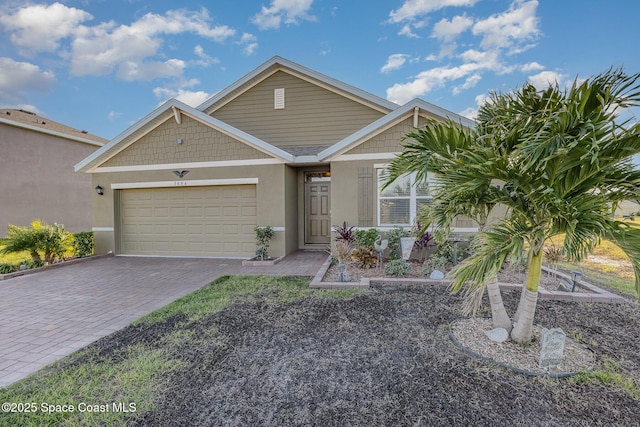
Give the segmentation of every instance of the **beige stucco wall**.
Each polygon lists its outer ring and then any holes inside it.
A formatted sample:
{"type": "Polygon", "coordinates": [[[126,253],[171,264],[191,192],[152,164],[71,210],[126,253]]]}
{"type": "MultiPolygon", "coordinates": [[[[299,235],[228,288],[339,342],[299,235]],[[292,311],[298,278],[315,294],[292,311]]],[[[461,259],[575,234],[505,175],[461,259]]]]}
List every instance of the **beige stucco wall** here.
{"type": "Polygon", "coordinates": [[[285,227],[286,231],[285,236],[285,251],[287,254],[293,252],[298,249],[298,227],[299,223],[298,200],[298,178],[299,170],[289,166],[285,166],[284,173],[285,173],[284,180],[285,206],[284,205],[285,223],[285,227]]]}
{"type": "Polygon", "coordinates": [[[211,160],[223,161],[228,160],[262,159],[270,156],[234,139],[227,135],[195,120],[183,114],[180,125],[171,117],[151,132],[140,139],[106,162],[101,166],[106,167],[132,165],[145,165],[192,162],[211,160]],[[182,140],[182,144],[177,143],[178,138],[182,140]]]}
{"type": "Polygon", "coordinates": [[[112,190],[111,185],[115,183],[136,183],[169,181],[173,182],[199,180],[239,178],[258,178],[258,183],[256,187],[257,207],[257,219],[258,225],[284,228],[284,231],[277,231],[271,243],[271,255],[280,257],[292,248],[285,243],[290,239],[295,239],[296,230],[287,219],[285,197],[285,183],[288,173],[284,164],[244,167],[199,168],[190,170],[189,174],[182,180],[178,179],[170,170],[98,173],[93,174],[93,186],[100,185],[105,189],[103,196],[94,195],[93,226],[99,230],[106,229],[110,231],[96,231],[96,253],[104,253],[110,251],[118,252],[117,243],[119,228],[117,220],[117,190],[112,190]],[[294,237],[287,237],[288,232],[292,233],[294,237]]]}
{"type": "Polygon", "coordinates": [[[217,118],[276,146],[329,145],[335,143],[381,117],[383,113],[331,91],[282,71],[278,71],[213,113],[213,117],[217,118]],[[285,109],[274,109],[274,90],[278,88],[285,88],[285,109]]]}
{"type": "Polygon", "coordinates": [[[29,225],[35,218],[51,223],[57,222],[64,225],[69,232],[91,231],[91,199],[94,192],[89,175],[74,172],[74,165],[100,147],[3,124],[0,124],[0,210],[0,237],[5,235],[8,224],[29,225]]]}
{"type": "MultiPolygon", "coordinates": [[[[358,168],[365,167],[372,167],[374,163],[380,163],[381,161],[375,161],[368,160],[364,161],[344,161],[332,162],[331,167],[331,184],[332,188],[331,197],[331,219],[332,226],[338,225],[342,225],[344,221],[353,226],[362,226],[358,222],[358,168]]],[[[374,206],[374,215],[376,211],[374,206]]]]}

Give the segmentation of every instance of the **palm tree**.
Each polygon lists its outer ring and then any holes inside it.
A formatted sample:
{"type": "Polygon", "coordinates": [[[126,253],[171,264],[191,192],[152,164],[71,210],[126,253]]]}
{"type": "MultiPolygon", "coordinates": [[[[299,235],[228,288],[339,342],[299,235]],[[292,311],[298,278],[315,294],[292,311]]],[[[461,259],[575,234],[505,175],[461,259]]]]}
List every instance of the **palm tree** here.
{"type": "MultiPolygon", "coordinates": [[[[448,231],[453,220],[459,216],[469,217],[477,223],[480,232],[484,231],[489,217],[496,204],[492,199],[491,190],[492,179],[483,179],[465,165],[478,160],[469,157],[470,153],[480,154],[479,145],[487,140],[480,138],[476,130],[451,121],[441,121],[431,120],[428,125],[405,136],[403,152],[392,161],[385,173],[385,188],[400,176],[407,173],[416,173],[416,182],[425,182],[428,173],[434,174],[437,183],[429,188],[433,197],[432,205],[420,210],[418,220],[425,228],[433,224],[437,230],[448,231]]],[[[493,326],[504,328],[511,332],[512,324],[505,308],[496,278],[497,271],[493,276],[483,280],[474,287],[468,287],[469,292],[466,299],[465,312],[475,312],[479,306],[480,299],[486,286],[491,309],[493,326]]]]}
{"type": "Polygon", "coordinates": [[[508,94],[492,94],[485,106],[480,109],[475,129],[469,130],[449,122],[430,122],[392,163],[389,179],[393,179],[404,169],[426,175],[426,171],[434,173],[439,183],[453,194],[436,191],[436,226],[445,224],[458,212],[455,207],[447,203],[469,197],[469,204],[481,208],[484,202],[506,206],[507,213],[478,234],[475,254],[456,267],[452,286],[456,291],[464,286],[482,289],[488,280],[496,275],[508,257],[518,256],[528,247],[527,278],[513,322],[511,339],[522,344],[531,341],[545,240],[564,232],[563,255],[570,261],[579,262],[589,254],[601,239],[610,240],[622,248],[632,261],[636,278],[636,289],[640,295],[640,229],[611,217],[612,210],[623,200],[638,199],[640,194],[640,171],[636,170],[630,158],[640,152],[640,123],[617,122],[618,114],[624,109],[640,105],[640,74],[628,76],[620,70],[610,70],[581,82],[577,78],[569,89],[563,89],[557,84],[539,92],[530,84],[508,94]]]}

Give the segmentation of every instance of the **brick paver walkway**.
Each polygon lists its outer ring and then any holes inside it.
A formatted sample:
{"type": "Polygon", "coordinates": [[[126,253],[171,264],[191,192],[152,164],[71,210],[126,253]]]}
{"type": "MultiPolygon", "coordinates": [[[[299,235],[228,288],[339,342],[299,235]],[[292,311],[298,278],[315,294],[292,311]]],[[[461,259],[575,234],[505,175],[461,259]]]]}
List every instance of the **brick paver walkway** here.
{"type": "Polygon", "coordinates": [[[39,273],[18,277],[0,282],[0,387],[6,386],[75,351],[98,339],[124,327],[136,319],[179,298],[209,283],[221,275],[238,274],[314,275],[327,254],[308,252],[297,252],[273,267],[241,267],[241,260],[223,259],[202,259],[111,257],[100,258],[39,273]]]}

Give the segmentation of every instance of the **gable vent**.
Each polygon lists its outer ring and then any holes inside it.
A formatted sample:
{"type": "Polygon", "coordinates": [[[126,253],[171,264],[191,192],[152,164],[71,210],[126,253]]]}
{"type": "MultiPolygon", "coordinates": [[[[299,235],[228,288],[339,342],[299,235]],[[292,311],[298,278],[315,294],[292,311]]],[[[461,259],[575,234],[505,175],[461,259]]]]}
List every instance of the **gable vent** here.
{"type": "Polygon", "coordinates": [[[285,107],[285,89],[283,88],[277,88],[279,89],[274,89],[274,108],[277,109],[284,109],[285,107]]]}

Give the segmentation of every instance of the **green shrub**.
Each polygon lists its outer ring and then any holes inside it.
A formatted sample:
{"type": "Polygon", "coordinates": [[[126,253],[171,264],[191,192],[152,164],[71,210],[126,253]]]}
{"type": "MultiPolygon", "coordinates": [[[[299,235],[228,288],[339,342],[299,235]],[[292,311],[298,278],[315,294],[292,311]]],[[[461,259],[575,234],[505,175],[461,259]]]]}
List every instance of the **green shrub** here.
{"type": "Polygon", "coordinates": [[[447,257],[436,255],[438,254],[434,254],[426,260],[423,264],[423,268],[422,273],[425,276],[429,276],[434,270],[438,270],[444,272],[448,264],[450,263],[447,257]]]}
{"type": "Polygon", "coordinates": [[[376,267],[378,262],[378,257],[373,248],[365,246],[362,246],[357,248],[352,251],[352,257],[356,262],[357,267],[365,269],[368,269],[376,267]]]}
{"type": "Polygon", "coordinates": [[[31,269],[38,268],[44,266],[45,262],[42,260],[28,260],[23,263],[27,269],[31,269]]]}
{"type": "Polygon", "coordinates": [[[374,247],[375,242],[379,236],[378,230],[374,228],[371,228],[366,230],[357,230],[355,233],[355,238],[357,246],[368,247],[374,247]]]}
{"type": "Polygon", "coordinates": [[[49,263],[53,263],[56,258],[62,258],[72,244],[72,237],[71,233],[65,231],[63,226],[58,224],[50,225],[39,220],[35,220],[30,227],[21,227],[14,225],[9,225],[5,247],[2,249],[2,253],[13,253],[17,252],[28,251],[34,261],[43,260],[49,263]]]}
{"type": "Polygon", "coordinates": [[[401,259],[402,255],[401,238],[404,237],[409,237],[409,233],[400,226],[394,226],[392,230],[387,233],[388,245],[388,256],[390,260],[401,259]]]}
{"type": "Polygon", "coordinates": [[[18,270],[18,267],[15,265],[6,263],[2,263],[1,265],[0,263],[0,274],[8,274],[14,272],[18,270]]]}
{"type": "Polygon", "coordinates": [[[386,264],[384,269],[385,273],[391,275],[395,277],[403,277],[407,275],[411,268],[409,264],[406,260],[402,259],[397,259],[390,261],[386,264]]]}
{"type": "Polygon", "coordinates": [[[256,253],[257,257],[263,260],[267,260],[269,257],[269,246],[271,238],[274,236],[274,229],[270,226],[263,226],[265,227],[255,226],[254,230],[256,234],[256,241],[258,247],[256,253]]]}
{"type": "Polygon", "coordinates": [[[92,255],[94,252],[94,236],[93,232],[80,232],[73,235],[74,243],[74,256],[78,258],[86,257],[92,255]]]}

